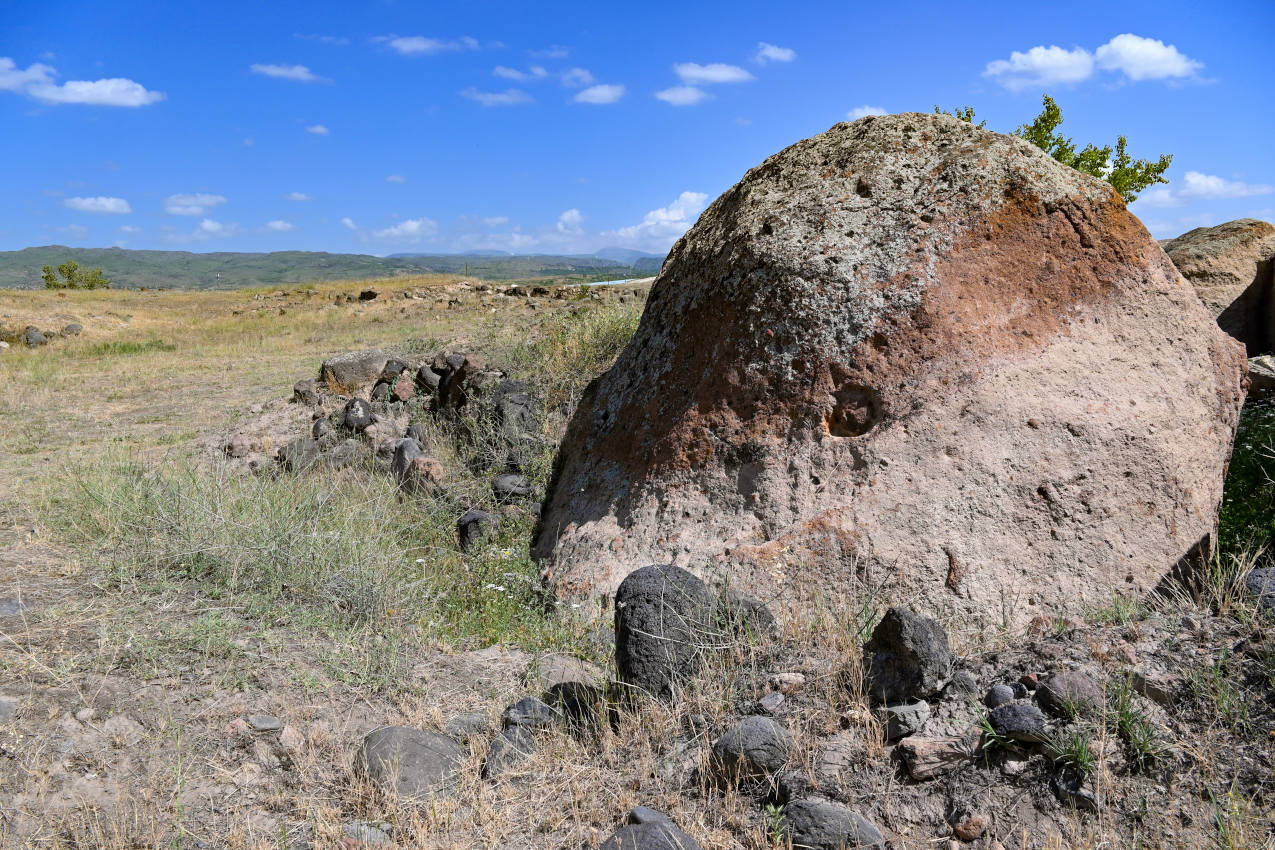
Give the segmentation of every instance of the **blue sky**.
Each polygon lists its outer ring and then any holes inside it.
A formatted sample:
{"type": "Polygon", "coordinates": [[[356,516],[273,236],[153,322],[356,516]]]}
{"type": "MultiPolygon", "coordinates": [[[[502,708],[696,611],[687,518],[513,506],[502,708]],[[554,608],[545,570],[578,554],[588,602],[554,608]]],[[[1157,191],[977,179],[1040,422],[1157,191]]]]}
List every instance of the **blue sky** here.
{"type": "Polygon", "coordinates": [[[1058,99],[1076,140],[1108,142],[1125,132],[1135,157],[1174,153],[1170,185],[1147,193],[1132,207],[1159,238],[1246,215],[1275,220],[1275,3],[1116,3],[1070,12],[1054,3],[581,3],[239,2],[203,3],[0,0],[0,250],[48,244],[213,251],[317,250],[377,253],[483,250],[558,253],[621,246],[662,253],[707,204],[769,154],[860,114],[974,105],[991,128],[1007,131],[1036,115],[1044,91],[1058,99]]]}

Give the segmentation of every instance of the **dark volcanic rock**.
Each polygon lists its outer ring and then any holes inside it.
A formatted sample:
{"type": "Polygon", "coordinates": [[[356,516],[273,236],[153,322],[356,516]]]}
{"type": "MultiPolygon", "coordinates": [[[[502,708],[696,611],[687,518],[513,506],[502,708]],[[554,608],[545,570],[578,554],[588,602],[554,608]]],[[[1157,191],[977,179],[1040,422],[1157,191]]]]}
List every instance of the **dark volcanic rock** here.
{"type": "Polygon", "coordinates": [[[890,608],[874,630],[864,649],[865,669],[865,686],[871,699],[888,704],[902,703],[915,698],[923,699],[938,693],[950,672],[951,656],[946,633],[937,622],[904,608],[890,608]]]}
{"type": "Polygon", "coordinates": [[[361,431],[372,423],[372,413],[370,405],[365,400],[355,398],[349,401],[346,405],[343,412],[342,421],[346,427],[355,431],[361,431]]]}
{"type": "Polygon", "coordinates": [[[879,830],[856,811],[838,803],[816,799],[799,799],[788,802],[783,809],[785,831],[792,841],[794,848],[805,850],[850,850],[854,848],[878,848],[885,850],[884,838],[879,830]]]}
{"type": "Polygon", "coordinates": [[[600,845],[599,850],[702,850],[701,846],[690,836],[668,821],[656,821],[656,822],[625,825],[600,845]]]}
{"type": "Polygon", "coordinates": [[[441,734],[405,727],[390,726],[375,730],[365,737],[356,754],[355,770],[366,775],[383,788],[404,798],[418,800],[449,791],[454,787],[463,749],[457,742],[441,734]]]}
{"type": "Polygon", "coordinates": [[[498,530],[500,523],[498,517],[488,512],[476,509],[470,509],[461,516],[457,523],[458,539],[462,551],[466,551],[476,544],[492,539],[498,530]]]}
{"type": "Polygon", "coordinates": [[[615,600],[616,662],[620,681],[656,696],[669,696],[679,678],[694,675],[702,666],[705,650],[712,642],[716,597],[702,581],[681,568],[670,565],[651,565],[634,571],[619,585],[615,600]]]}
{"type": "Polygon", "coordinates": [[[1036,706],[1025,703],[1010,703],[995,708],[988,715],[988,721],[997,734],[1020,742],[1035,743],[1044,741],[1047,736],[1047,723],[1045,715],[1036,706]]]}
{"type": "Polygon", "coordinates": [[[796,744],[790,732],[778,721],[754,714],[732,725],[713,745],[713,765],[719,775],[727,779],[772,778],[786,767],[796,751],[796,744]]]}

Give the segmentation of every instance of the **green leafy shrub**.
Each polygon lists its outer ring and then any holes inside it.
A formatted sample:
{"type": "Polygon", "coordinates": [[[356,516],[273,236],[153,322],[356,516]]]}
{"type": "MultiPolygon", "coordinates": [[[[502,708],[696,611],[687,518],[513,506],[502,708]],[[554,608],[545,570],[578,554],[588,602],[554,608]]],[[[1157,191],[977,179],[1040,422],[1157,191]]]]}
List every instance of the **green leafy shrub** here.
{"type": "Polygon", "coordinates": [[[1264,548],[1269,552],[1275,533],[1275,405],[1257,403],[1245,405],[1241,413],[1225,485],[1219,524],[1219,551],[1224,554],[1239,553],[1250,548],[1264,548]]]}
{"type": "Polygon", "coordinates": [[[68,261],[58,266],[56,272],[52,266],[47,265],[43,267],[41,275],[46,289],[60,290],[65,289],[90,290],[110,288],[111,282],[104,277],[102,267],[83,271],[75,261],[68,261]]]}

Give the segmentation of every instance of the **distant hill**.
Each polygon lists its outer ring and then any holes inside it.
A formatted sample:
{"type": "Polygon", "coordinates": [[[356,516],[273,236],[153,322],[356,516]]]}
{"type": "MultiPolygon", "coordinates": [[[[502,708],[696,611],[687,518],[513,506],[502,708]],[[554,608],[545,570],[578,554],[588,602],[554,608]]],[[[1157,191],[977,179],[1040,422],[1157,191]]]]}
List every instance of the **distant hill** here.
{"type": "Polygon", "coordinates": [[[203,289],[277,285],[313,281],[380,278],[430,273],[458,274],[490,280],[582,275],[592,279],[646,276],[657,271],[663,258],[644,255],[628,262],[594,256],[512,255],[489,252],[465,255],[419,255],[403,254],[381,257],[367,255],[293,251],[257,253],[163,251],[71,248],[64,246],[44,246],[0,253],[0,288],[42,288],[40,272],[44,265],[56,266],[71,259],[87,268],[100,267],[117,288],[203,289]]]}

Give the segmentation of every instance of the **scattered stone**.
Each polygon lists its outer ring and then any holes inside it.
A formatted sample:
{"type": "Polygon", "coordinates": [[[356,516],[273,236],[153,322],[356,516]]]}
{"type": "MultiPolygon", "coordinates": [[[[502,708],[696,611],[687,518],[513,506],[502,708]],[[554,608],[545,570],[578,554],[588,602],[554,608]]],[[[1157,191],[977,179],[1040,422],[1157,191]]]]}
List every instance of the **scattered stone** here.
{"type": "Polygon", "coordinates": [[[986,815],[976,814],[966,814],[965,816],[950,823],[954,835],[962,841],[967,842],[975,841],[985,833],[990,825],[990,819],[986,815]]]}
{"type": "Polygon", "coordinates": [[[652,565],[633,571],[620,585],[615,596],[615,655],[619,679],[626,684],[658,697],[668,697],[680,678],[694,675],[702,666],[717,600],[711,590],[700,580],[685,570],[672,565],[652,565]]]}
{"type": "Polygon", "coordinates": [[[972,760],[978,737],[976,733],[966,737],[937,737],[933,738],[909,737],[901,741],[896,749],[911,778],[918,781],[928,780],[965,766],[972,760]]]}
{"type": "Polygon", "coordinates": [[[672,823],[672,820],[668,816],[654,809],[644,806],[638,806],[631,810],[626,819],[626,824],[672,823]]]}
{"type": "Polygon", "coordinates": [[[545,692],[545,701],[559,713],[572,731],[579,732],[599,729],[605,707],[605,694],[600,688],[577,681],[556,683],[545,692]]]}
{"type": "Polygon", "coordinates": [[[891,607],[877,626],[864,648],[865,666],[865,685],[872,700],[887,704],[901,703],[914,698],[922,699],[937,694],[942,687],[950,671],[951,657],[946,633],[937,622],[905,608],[891,607]]]}
{"type": "Polygon", "coordinates": [[[1019,682],[1029,691],[1035,691],[1039,684],[1037,675],[1033,673],[1027,673],[1020,677],[1019,682]]]}
{"type": "Polygon", "coordinates": [[[406,402],[415,396],[416,389],[413,380],[409,377],[405,375],[391,385],[392,394],[395,399],[402,402],[406,402]]]}
{"type": "Polygon", "coordinates": [[[701,845],[669,821],[659,821],[651,823],[630,824],[622,827],[600,845],[599,850],[702,850],[701,845]]]}
{"type": "Polygon", "coordinates": [[[322,461],[325,467],[333,471],[339,470],[354,465],[363,459],[365,450],[363,445],[357,440],[352,438],[347,438],[336,445],[329,451],[322,456],[322,461]]]}
{"type": "Polygon", "coordinates": [[[405,483],[408,469],[412,461],[423,454],[421,447],[413,438],[403,438],[396,441],[394,446],[393,457],[390,468],[391,473],[401,486],[405,483]]]}
{"type": "Polygon", "coordinates": [[[363,430],[372,423],[372,413],[370,405],[364,400],[356,398],[350,400],[345,406],[342,419],[343,424],[348,428],[357,432],[363,430]]]}
{"type": "Polygon", "coordinates": [[[993,709],[988,715],[988,719],[993,729],[998,735],[1021,742],[1036,743],[1045,741],[1047,737],[1046,717],[1036,705],[1021,703],[1009,703],[993,709]]]}
{"type": "Polygon", "coordinates": [[[721,615],[726,622],[728,631],[738,637],[756,639],[773,636],[778,632],[778,623],[774,615],[763,602],[733,588],[726,588],[721,601],[721,615]]]}
{"type": "Polygon", "coordinates": [[[1067,718],[1101,712],[1105,704],[1105,700],[1102,685],[1088,674],[1080,670],[1073,670],[1053,675],[1038,686],[1035,696],[1041,707],[1055,715],[1067,718]]]}
{"type": "Polygon", "coordinates": [[[293,398],[294,402],[311,406],[319,404],[320,399],[317,389],[317,382],[313,379],[305,379],[295,382],[293,390],[293,398]]]}
{"type": "Polygon", "coordinates": [[[392,825],[387,823],[374,824],[362,821],[357,821],[345,825],[341,831],[344,837],[343,844],[348,847],[387,845],[391,843],[392,825]]]}
{"type": "Polygon", "coordinates": [[[391,357],[386,362],[378,379],[381,383],[394,384],[404,372],[408,370],[408,366],[406,362],[396,357],[391,357]]]}
{"type": "Polygon", "coordinates": [[[1012,702],[1016,697],[1014,689],[1007,685],[1003,684],[996,684],[988,691],[983,700],[983,705],[990,709],[993,709],[1005,704],[1012,702]]]}
{"type": "Polygon", "coordinates": [[[514,473],[504,473],[494,477],[491,482],[491,488],[497,500],[501,502],[528,497],[534,493],[534,488],[530,480],[525,476],[514,473]]]}
{"type": "Polygon", "coordinates": [[[361,302],[365,302],[375,300],[379,294],[375,289],[368,289],[360,292],[357,299],[361,302]]]}
{"type": "Polygon", "coordinates": [[[508,706],[502,714],[502,722],[506,728],[514,726],[521,726],[533,729],[545,729],[554,727],[563,719],[560,712],[544,702],[534,697],[528,696],[508,706]]]}
{"type": "Polygon", "coordinates": [[[548,689],[561,683],[576,682],[596,687],[600,687],[605,684],[605,673],[594,665],[573,656],[557,653],[547,653],[536,656],[525,678],[525,682],[530,686],[548,689]]]}
{"type": "Polygon", "coordinates": [[[38,328],[32,327],[27,327],[24,333],[25,344],[29,347],[38,347],[48,344],[48,339],[38,328]]]}
{"type": "Polygon", "coordinates": [[[378,379],[390,357],[387,352],[379,350],[368,350],[342,353],[326,359],[321,366],[319,380],[327,385],[333,392],[350,392],[372,384],[378,379]]]}
{"type": "Polygon", "coordinates": [[[885,850],[884,838],[878,829],[854,810],[846,806],[829,801],[808,798],[789,801],[783,808],[784,830],[794,846],[807,850],[848,850],[852,848],[873,848],[885,850]]]}
{"type": "Polygon", "coordinates": [[[470,509],[463,514],[458,521],[457,526],[460,547],[463,551],[467,551],[474,545],[493,539],[498,531],[499,527],[499,518],[492,514],[478,509],[470,509]]]}
{"type": "Polygon", "coordinates": [[[771,687],[778,690],[786,695],[790,695],[799,690],[804,686],[806,679],[803,673],[793,671],[787,671],[778,673],[770,677],[769,682],[771,687]]]}
{"type": "Polygon", "coordinates": [[[385,403],[390,400],[391,390],[389,384],[383,382],[379,382],[371,389],[370,397],[373,402],[385,403]]]}
{"type": "Polygon", "coordinates": [[[334,432],[333,426],[329,419],[324,417],[314,420],[311,430],[312,439],[319,440],[334,432]]]}
{"type": "Polygon", "coordinates": [[[320,454],[319,444],[311,438],[302,436],[292,441],[280,448],[276,456],[278,461],[284,469],[290,472],[300,472],[307,469],[316,462],[320,454]]]}
{"type": "Polygon", "coordinates": [[[795,740],[785,727],[775,720],[754,714],[735,723],[712,745],[713,765],[719,776],[729,781],[745,779],[771,779],[786,767],[796,750],[795,740]]]}
{"type": "Polygon", "coordinates": [[[283,727],[283,723],[279,718],[273,715],[263,714],[252,714],[247,717],[247,722],[253,731],[264,733],[267,732],[279,732],[283,727]]]}
{"type": "Polygon", "coordinates": [[[1027,697],[1028,693],[1028,688],[1021,682],[1014,682],[1009,685],[1015,699],[1022,699],[1027,697]]]}
{"type": "Polygon", "coordinates": [[[77,336],[81,334],[83,330],[82,324],[72,322],[68,324],[62,329],[61,334],[63,337],[77,336]]]}
{"type": "Polygon", "coordinates": [[[1275,568],[1268,567],[1253,569],[1244,578],[1244,587],[1252,597],[1259,608],[1265,611],[1275,610],[1275,568]]]}
{"type": "Polygon", "coordinates": [[[440,375],[427,365],[419,368],[416,374],[416,382],[419,388],[427,394],[433,395],[437,391],[440,381],[440,375]]]}
{"type": "Polygon", "coordinates": [[[763,696],[759,701],[759,706],[763,712],[770,714],[777,713],[785,701],[785,697],[783,693],[779,691],[773,691],[763,696]]]}
{"type": "Polygon", "coordinates": [[[486,734],[491,729],[491,721],[485,713],[479,712],[465,712],[459,714],[447,721],[444,727],[444,732],[450,737],[462,743],[466,743],[472,739],[486,734]]]}
{"type": "Polygon", "coordinates": [[[892,741],[921,731],[931,712],[929,704],[921,699],[912,702],[883,706],[875,709],[875,714],[883,726],[887,740],[892,741]]]}
{"type": "Polygon", "coordinates": [[[1162,706],[1169,706],[1175,703],[1183,684],[1181,679],[1171,674],[1159,671],[1139,670],[1134,670],[1129,672],[1129,685],[1137,693],[1162,706]]]}
{"type": "Polygon", "coordinates": [[[957,670],[952,676],[950,680],[945,687],[945,692],[950,690],[952,693],[964,696],[972,696],[977,694],[979,690],[979,685],[977,679],[968,670],[957,670]]]}
{"type": "Polygon", "coordinates": [[[1058,800],[1064,805],[1089,813],[1097,813],[1103,806],[1103,802],[1084,778],[1069,771],[1064,771],[1052,776],[1049,781],[1049,785],[1058,800]]]}
{"type": "Polygon", "coordinates": [[[405,433],[406,438],[415,440],[422,448],[428,444],[428,427],[422,423],[412,423],[407,429],[405,433]]]}
{"type": "Polygon", "coordinates": [[[401,482],[402,488],[413,495],[424,496],[431,496],[436,494],[441,490],[445,476],[444,466],[437,459],[423,455],[418,455],[410,461],[401,482]]]}
{"type": "Polygon", "coordinates": [[[454,785],[459,764],[464,754],[460,745],[452,739],[437,733],[400,726],[390,726],[374,730],[365,737],[356,754],[354,770],[365,774],[384,790],[408,799],[419,800],[449,791],[454,785]]]}
{"type": "Polygon", "coordinates": [[[526,759],[535,752],[536,746],[532,727],[516,725],[505,729],[492,742],[482,769],[482,778],[493,778],[508,768],[526,759]]]}

